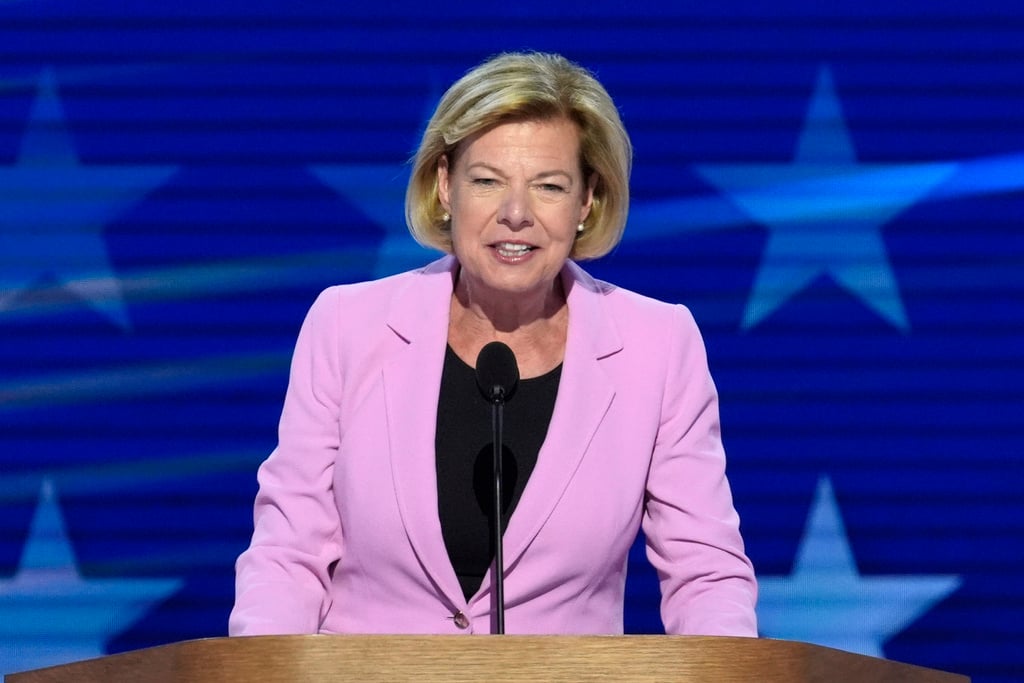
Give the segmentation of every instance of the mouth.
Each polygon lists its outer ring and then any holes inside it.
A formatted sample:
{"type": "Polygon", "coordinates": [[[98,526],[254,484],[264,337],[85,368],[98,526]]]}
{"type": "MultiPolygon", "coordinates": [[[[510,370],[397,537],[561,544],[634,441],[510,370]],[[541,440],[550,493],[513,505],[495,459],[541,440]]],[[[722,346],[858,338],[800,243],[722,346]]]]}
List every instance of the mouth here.
{"type": "Polygon", "coordinates": [[[492,245],[499,255],[505,258],[513,258],[521,257],[538,248],[528,244],[516,242],[498,242],[492,245]]]}

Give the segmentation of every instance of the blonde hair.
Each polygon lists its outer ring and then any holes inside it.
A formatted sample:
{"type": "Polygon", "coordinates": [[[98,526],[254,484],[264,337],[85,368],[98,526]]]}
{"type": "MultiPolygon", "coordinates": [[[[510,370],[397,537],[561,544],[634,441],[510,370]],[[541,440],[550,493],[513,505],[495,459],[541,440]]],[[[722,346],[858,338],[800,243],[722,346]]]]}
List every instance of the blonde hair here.
{"type": "Polygon", "coordinates": [[[577,124],[580,138],[580,164],[585,183],[594,173],[597,179],[591,210],[570,254],[576,261],[597,258],[610,252],[622,238],[628,211],[632,147],[615,105],[604,88],[589,71],[559,55],[533,52],[501,54],[475,67],[450,87],[441,99],[427,126],[415,157],[405,201],[406,222],[413,237],[421,244],[450,253],[452,249],[450,227],[438,198],[437,167],[440,159],[447,155],[450,160],[461,141],[507,121],[565,118],[577,124]]]}

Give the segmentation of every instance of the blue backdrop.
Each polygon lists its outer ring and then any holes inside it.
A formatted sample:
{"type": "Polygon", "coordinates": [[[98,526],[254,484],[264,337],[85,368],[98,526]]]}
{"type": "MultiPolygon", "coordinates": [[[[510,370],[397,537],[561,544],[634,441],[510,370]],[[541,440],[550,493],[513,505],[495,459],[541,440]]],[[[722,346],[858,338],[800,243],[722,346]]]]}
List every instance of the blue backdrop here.
{"type": "MultiPolygon", "coordinates": [[[[432,259],[406,236],[401,203],[409,156],[440,92],[467,68],[501,49],[559,50],[596,71],[616,100],[635,142],[634,205],[623,245],[588,269],[598,277],[691,308],[703,330],[721,395],[730,477],[762,591],[759,618],[764,636],[805,640],[967,674],[980,682],[1024,680],[1024,466],[1024,191],[1024,11],[1017,0],[699,2],[424,3],[0,0],[0,673],[226,632],[235,557],[248,544],[257,465],[272,450],[292,345],[305,310],[324,286],[396,272],[432,259]]],[[[626,628],[632,632],[659,632],[656,583],[638,548],[631,566],[626,628]]]]}

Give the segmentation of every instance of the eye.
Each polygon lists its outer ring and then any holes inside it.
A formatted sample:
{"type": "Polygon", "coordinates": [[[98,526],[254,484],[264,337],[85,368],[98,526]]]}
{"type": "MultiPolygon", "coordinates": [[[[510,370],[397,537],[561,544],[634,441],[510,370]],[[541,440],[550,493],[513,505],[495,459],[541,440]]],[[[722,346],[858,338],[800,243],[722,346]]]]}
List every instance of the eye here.
{"type": "Polygon", "coordinates": [[[564,186],[554,183],[543,183],[539,185],[540,189],[545,192],[558,193],[566,193],[568,190],[564,186]]]}
{"type": "Polygon", "coordinates": [[[487,177],[480,177],[471,179],[471,183],[476,186],[483,187],[489,187],[493,186],[497,184],[497,180],[493,178],[487,177]]]}

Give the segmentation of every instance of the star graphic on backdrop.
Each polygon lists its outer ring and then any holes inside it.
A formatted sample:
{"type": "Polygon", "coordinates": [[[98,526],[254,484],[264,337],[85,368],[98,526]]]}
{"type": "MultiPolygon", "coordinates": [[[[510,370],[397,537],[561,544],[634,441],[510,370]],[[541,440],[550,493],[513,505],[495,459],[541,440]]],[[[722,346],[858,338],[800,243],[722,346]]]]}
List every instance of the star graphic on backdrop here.
{"type": "Polygon", "coordinates": [[[742,321],[743,329],[752,328],[823,274],[828,276],[899,330],[909,330],[909,323],[881,233],[882,226],[917,202],[956,171],[956,163],[923,163],[875,164],[858,162],[828,67],[821,69],[792,164],[708,164],[695,166],[695,171],[721,191],[745,214],[771,231],[742,321]]]}
{"type": "Polygon", "coordinates": [[[48,69],[42,76],[16,164],[0,168],[0,313],[20,294],[49,277],[71,291],[123,329],[131,328],[119,282],[114,273],[102,231],[107,224],[178,170],[173,166],[85,166],[78,160],[57,93],[56,78],[48,69]]]}
{"type": "Polygon", "coordinates": [[[7,673],[102,656],[108,640],[127,628],[154,605],[179,590],[183,582],[177,579],[88,579],[80,576],[52,484],[45,480],[17,572],[12,578],[0,580],[0,673],[7,673]]]}
{"type": "Polygon", "coordinates": [[[884,657],[883,645],[960,586],[961,577],[953,575],[900,575],[866,576],[859,574],[830,481],[825,476],[819,480],[815,497],[800,544],[792,573],[788,576],[759,577],[758,621],[761,633],[767,637],[808,642],[877,657],[884,657]]]}
{"type": "Polygon", "coordinates": [[[323,183],[353,204],[368,218],[385,230],[384,238],[378,248],[373,270],[373,277],[382,277],[420,267],[440,255],[421,246],[409,234],[404,217],[404,199],[410,168],[404,165],[346,164],[311,165],[309,171],[323,183]]]}
{"type": "MultiPolygon", "coordinates": [[[[417,268],[439,257],[439,252],[420,246],[411,236],[405,223],[404,210],[405,194],[411,171],[411,164],[329,164],[308,166],[308,170],[323,183],[357,207],[362,213],[386,232],[378,248],[371,275],[379,278],[417,268]]],[[[440,82],[432,75],[423,115],[424,126],[433,114],[433,107],[440,97],[440,82]]]]}

